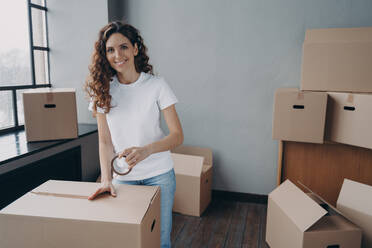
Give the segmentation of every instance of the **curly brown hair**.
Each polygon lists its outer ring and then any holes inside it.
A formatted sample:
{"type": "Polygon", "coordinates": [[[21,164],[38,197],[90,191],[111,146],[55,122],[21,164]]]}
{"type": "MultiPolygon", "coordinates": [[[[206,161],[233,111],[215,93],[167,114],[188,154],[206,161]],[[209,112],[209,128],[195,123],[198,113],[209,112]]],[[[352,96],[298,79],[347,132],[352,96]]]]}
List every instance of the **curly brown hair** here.
{"type": "Polygon", "coordinates": [[[109,94],[110,88],[110,82],[117,72],[111,67],[106,57],[106,43],[110,36],[115,33],[120,33],[126,37],[134,47],[136,43],[138,48],[138,53],[134,58],[135,69],[138,73],[143,72],[153,74],[153,66],[148,63],[149,59],[147,52],[147,48],[144,44],[143,39],[137,29],[129,24],[118,21],[114,21],[109,23],[100,30],[98,35],[98,39],[95,43],[92,57],[92,61],[89,67],[90,73],[86,80],[84,88],[93,103],[94,116],[97,110],[97,106],[104,109],[105,113],[108,113],[112,107],[111,104],[111,95],[109,94]]]}

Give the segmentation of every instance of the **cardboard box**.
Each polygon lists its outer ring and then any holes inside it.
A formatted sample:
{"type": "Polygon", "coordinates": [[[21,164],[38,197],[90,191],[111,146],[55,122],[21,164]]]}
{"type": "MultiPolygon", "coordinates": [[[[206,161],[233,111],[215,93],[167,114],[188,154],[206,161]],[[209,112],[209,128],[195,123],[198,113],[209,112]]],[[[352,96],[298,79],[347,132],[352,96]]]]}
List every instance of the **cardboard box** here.
{"type": "Polygon", "coordinates": [[[372,92],[372,27],[364,28],[344,28],[307,30],[303,46],[302,71],[301,90],[326,91],[357,92],[372,92]]]}
{"type": "Polygon", "coordinates": [[[329,96],[329,106],[327,114],[327,121],[326,136],[328,140],[341,143],[358,146],[372,149],[372,134],[371,130],[372,122],[372,94],[353,94],[328,92],[329,96]]]}
{"type": "Polygon", "coordinates": [[[185,146],[180,146],[173,150],[171,155],[172,155],[176,177],[176,189],[173,210],[174,212],[178,212],[187,215],[200,216],[210,203],[211,199],[212,173],[212,152],[210,149],[197,147],[185,146]]]}
{"type": "Polygon", "coordinates": [[[344,180],[337,202],[337,208],[350,220],[361,228],[363,233],[362,240],[362,248],[368,248],[372,247],[372,186],[367,185],[349,180],[350,179],[344,179],[344,180]]]}
{"type": "Polygon", "coordinates": [[[97,187],[98,183],[59,181],[50,180],[26,194],[0,211],[0,247],[5,248],[25,247],[32,248],[48,247],[61,248],[75,248],[88,247],[92,248],[113,247],[160,247],[160,187],[150,186],[114,185],[117,190],[117,197],[113,197],[107,194],[103,195],[92,201],[86,199],[97,187]]]}
{"type": "Polygon", "coordinates": [[[274,102],[273,125],[273,139],[281,140],[305,142],[316,143],[323,143],[324,137],[327,102],[327,93],[321,92],[302,92],[297,89],[291,88],[280,88],[275,93],[274,102]]]}
{"type": "Polygon", "coordinates": [[[77,113],[76,104],[75,89],[61,88],[40,88],[26,91],[23,94],[24,114],[26,137],[27,141],[41,141],[46,140],[69,139],[78,137],[77,113]]]}
{"type": "Polygon", "coordinates": [[[272,192],[269,194],[268,201],[267,217],[266,236],[266,241],[271,248],[301,248],[319,248],[332,247],[355,248],[360,247],[361,243],[361,230],[354,224],[345,218],[340,212],[314,193],[306,194],[302,191],[290,181],[286,180],[272,192]]]}

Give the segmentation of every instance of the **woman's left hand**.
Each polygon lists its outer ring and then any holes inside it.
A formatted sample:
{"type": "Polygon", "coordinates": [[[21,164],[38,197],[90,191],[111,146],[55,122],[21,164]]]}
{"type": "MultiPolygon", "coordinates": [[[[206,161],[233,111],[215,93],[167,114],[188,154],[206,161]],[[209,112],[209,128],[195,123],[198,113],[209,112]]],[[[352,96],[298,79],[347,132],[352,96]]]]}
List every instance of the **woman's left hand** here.
{"type": "Polygon", "coordinates": [[[121,153],[120,153],[118,157],[119,159],[123,157],[124,156],[126,156],[125,160],[128,164],[130,169],[134,167],[136,165],[141,161],[148,157],[151,153],[150,147],[146,146],[144,147],[131,147],[126,149],[121,153]]]}

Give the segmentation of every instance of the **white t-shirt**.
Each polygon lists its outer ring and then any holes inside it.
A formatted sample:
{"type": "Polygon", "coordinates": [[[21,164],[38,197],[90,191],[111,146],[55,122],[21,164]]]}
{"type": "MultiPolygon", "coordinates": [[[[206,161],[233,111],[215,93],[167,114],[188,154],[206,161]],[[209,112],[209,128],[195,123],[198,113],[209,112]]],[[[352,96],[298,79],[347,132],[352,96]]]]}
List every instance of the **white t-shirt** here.
{"type": "MultiPolygon", "coordinates": [[[[160,111],[178,102],[176,97],[171,89],[164,79],[147,73],[141,72],[137,81],[130,84],[121,84],[115,75],[110,84],[111,106],[110,112],[106,114],[106,117],[110,132],[115,153],[119,153],[128,148],[135,146],[141,147],[160,140],[166,136],[160,127],[160,111]]],[[[137,164],[130,173],[124,176],[117,175],[115,178],[121,180],[141,180],[162,174],[169,171],[173,168],[173,162],[169,151],[153,154],[137,164]]],[[[97,112],[104,113],[103,109],[97,107],[97,112]]],[[[89,106],[89,110],[93,111],[93,101],[89,106]]],[[[125,163],[124,158],[118,161],[125,163]]]]}

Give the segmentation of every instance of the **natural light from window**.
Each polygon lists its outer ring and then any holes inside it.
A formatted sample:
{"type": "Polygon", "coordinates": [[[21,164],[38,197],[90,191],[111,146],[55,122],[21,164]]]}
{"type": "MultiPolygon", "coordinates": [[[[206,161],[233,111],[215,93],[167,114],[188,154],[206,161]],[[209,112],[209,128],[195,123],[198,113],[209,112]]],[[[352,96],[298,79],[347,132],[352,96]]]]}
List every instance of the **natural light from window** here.
{"type": "Polygon", "coordinates": [[[11,85],[23,85],[32,83],[30,64],[30,52],[28,20],[28,12],[27,1],[23,0],[17,0],[13,1],[9,1],[0,8],[0,23],[1,37],[2,37],[0,45],[0,86],[11,85]]]}
{"type": "Polygon", "coordinates": [[[8,1],[2,1],[2,5],[0,9],[0,30],[1,34],[0,45],[0,131],[7,129],[12,129],[20,127],[24,124],[22,94],[27,88],[44,87],[49,87],[49,51],[47,39],[47,34],[46,13],[47,9],[44,0],[12,0],[8,1]],[[32,39],[29,32],[32,31],[32,39]],[[30,17],[32,20],[30,26],[30,17]]]}

